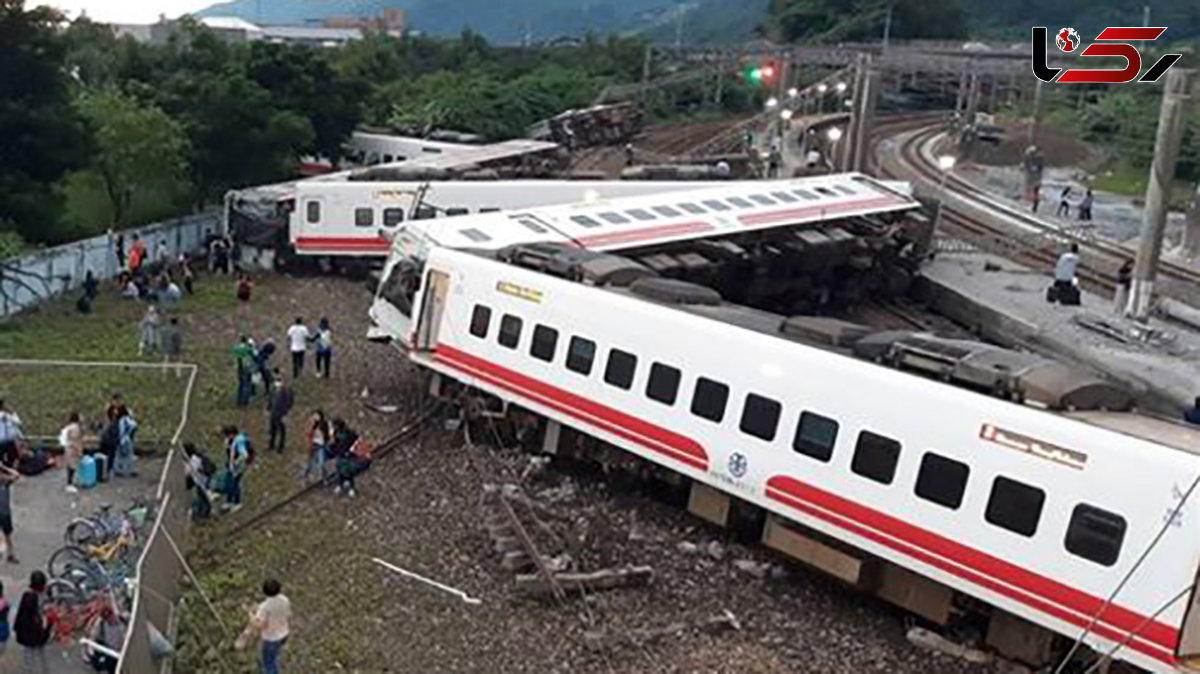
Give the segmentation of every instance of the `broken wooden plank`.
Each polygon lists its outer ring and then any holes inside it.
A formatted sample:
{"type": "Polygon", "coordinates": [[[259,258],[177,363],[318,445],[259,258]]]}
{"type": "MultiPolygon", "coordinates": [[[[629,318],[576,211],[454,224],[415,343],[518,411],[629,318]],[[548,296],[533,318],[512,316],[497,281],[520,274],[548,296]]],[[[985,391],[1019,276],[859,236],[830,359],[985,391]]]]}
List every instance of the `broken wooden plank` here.
{"type": "MultiPolygon", "coordinates": [[[[592,591],[644,585],[648,584],[655,574],[650,566],[630,566],[613,569],[608,569],[587,573],[557,573],[552,575],[557,587],[568,593],[574,593],[580,590],[592,591]]],[[[516,576],[517,590],[533,596],[542,596],[556,593],[554,587],[547,587],[544,578],[540,573],[516,576]]]]}

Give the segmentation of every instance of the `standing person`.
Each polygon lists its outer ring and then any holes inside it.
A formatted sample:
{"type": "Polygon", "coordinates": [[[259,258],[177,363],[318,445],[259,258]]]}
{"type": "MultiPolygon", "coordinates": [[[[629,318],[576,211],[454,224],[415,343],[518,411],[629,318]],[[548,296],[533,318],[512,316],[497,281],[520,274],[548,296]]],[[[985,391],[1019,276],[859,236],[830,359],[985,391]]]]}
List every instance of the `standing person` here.
{"type": "Polygon", "coordinates": [[[1078,305],[1078,291],[1075,286],[1076,272],[1078,261],[1078,244],[1072,243],[1068,251],[1063,253],[1059,258],[1055,266],[1054,297],[1061,305],[1078,305]]]}
{"type": "Polygon", "coordinates": [[[164,360],[164,376],[174,363],[175,376],[181,377],[183,373],[182,360],[183,337],[179,326],[177,317],[171,317],[167,326],[163,329],[161,337],[164,360]]]}
{"type": "Polygon", "coordinates": [[[19,441],[23,438],[22,422],[18,414],[7,409],[4,399],[0,399],[0,460],[10,465],[15,465],[19,441]]]}
{"type": "Polygon", "coordinates": [[[255,370],[263,382],[264,394],[268,409],[270,405],[271,395],[275,382],[281,379],[277,368],[272,367],[271,360],[276,349],[274,342],[268,339],[255,351],[254,362],[255,370]]]}
{"type": "Polygon", "coordinates": [[[238,279],[235,286],[235,293],[238,304],[238,317],[249,316],[251,312],[250,310],[254,284],[248,275],[242,273],[238,279]]]}
{"type": "Polygon", "coordinates": [[[1071,192],[1071,187],[1066,185],[1060,194],[1060,201],[1057,212],[1057,215],[1061,217],[1069,217],[1070,213],[1070,206],[1069,199],[1071,192]]]}
{"type": "Polygon", "coordinates": [[[287,331],[292,362],[293,379],[298,379],[302,373],[308,342],[311,337],[309,330],[303,323],[303,318],[297,317],[292,325],[287,331]]]}
{"type": "Polygon", "coordinates": [[[252,376],[254,369],[254,349],[248,336],[243,335],[231,351],[236,369],[237,381],[237,388],[235,396],[235,403],[237,407],[246,407],[250,401],[252,386],[252,376]]]}
{"type": "Polygon", "coordinates": [[[133,234],[133,241],[128,258],[128,262],[129,270],[134,277],[139,275],[146,261],[146,247],[145,242],[140,239],[139,235],[133,234]]]}
{"type": "Polygon", "coordinates": [[[141,356],[152,354],[156,352],[158,348],[158,330],[160,323],[160,317],[154,305],[148,306],[144,315],[140,322],[140,332],[138,350],[138,355],[141,356]]]}
{"type": "Polygon", "coordinates": [[[113,422],[117,420],[119,412],[125,405],[122,392],[114,392],[111,397],[109,402],[106,407],[105,413],[105,417],[109,422],[113,422]]]}
{"type": "Polygon", "coordinates": [[[89,302],[94,301],[98,295],[99,283],[92,271],[90,269],[85,273],[85,277],[82,286],[84,292],[84,296],[88,297],[89,302]]]}
{"type": "Polygon", "coordinates": [[[1118,271],[1114,300],[1114,312],[1118,315],[1124,315],[1128,301],[1130,290],[1134,265],[1133,259],[1128,259],[1122,265],[1118,271]]]}
{"type": "Polygon", "coordinates": [[[125,270],[126,266],[125,239],[123,233],[119,233],[116,238],[115,243],[115,255],[117,262],[117,267],[118,271],[125,270]]]}
{"type": "Polygon", "coordinates": [[[303,480],[307,482],[311,473],[319,473],[322,483],[326,477],[325,465],[327,460],[331,435],[329,424],[323,411],[318,409],[313,411],[308,423],[306,434],[309,450],[309,456],[303,475],[303,480]]]}
{"type": "Polygon", "coordinates": [[[13,626],[17,643],[23,647],[23,661],[26,672],[49,673],[49,666],[44,649],[50,638],[51,628],[44,619],[42,597],[47,585],[47,578],[41,570],[32,572],[30,577],[29,588],[22,596],[13,626]]]}
{"type": "Polygon", "coordinates": [[[194,295],[194,274],[191,268],[189,258],[186,253],[180,255],[179,259],[180,275],[185,289],[188,295],[194,295]]]}
{"type": "Polygon", "coordinates": [[[0,532],[3,536],[5,547],[5,558],[8,563],[19,564],[13,543],[13,534],[14,530],[11,507],[10,486],[21,478],[20,472],[6,465],[0,463],[0,532]]]}
{"type": "Polygon", "coordinates": [[[281,376],[275,384],[274,391],[269,394],[269,439],[268,448],[282,453],[286,445],[286,417],[292,408],[294,400],[292,390],[281,376]],[[275,443],[278,437],[278,444],[275,443]]]}
{"type": "Polygon", "coordinates": [[[1036,214],[1040,203],[1040,197],[1041,185],[1036,183],[1031,186],[1030,192],[1031,208],[1031,212],[1036,214]]]}
{"type": "Polygon", "coordinates": [[[626,143],[624,150],[626,167],[632,167],[635,162],[635,151],[632,143],[626,143]]]}
{"type": "Polygon", "coordinates": [[[242,507],[242,480],[250,460],[250,452],[249,441],[244,432],[240,432],[236,426],[231,425],[224,427],[222,432],[226,445],[226,459],[225,510],[236,511],[242,507]]]}
{"type": "Polygon", "coordinates": [[[4,588],[3,583],[0,583],[0,660],[4,657],[11,634],[10,623],[10,615],[11,607],[4,595],[4,588]]]}
{"type": "Polygon", "coordinates": [[[66,491],[73,494],[78,491],[74,483],[74,478],[83,450],[83,431],[78,411],[70,413],[67,425],[60,431],[60,441],[64,454],[64,462],[66,470],[66,491]]]}
{"type": "Polygon", "coordinates": [[[136,477],[135,464],[135,447],[134,438],[139,426],[127,407],[122,407],[118,414],[117,428],[118,436],[117,452],[115,457],[113,474],[117,476],[136,477]]]}
{"type": "Polygon", "coordinates": [[[1085,195],[1078,206],[1078,218],[1082,221],[1092,221],[1092,208],[1094,201],[1094,197],[1092,189],[1088,188],[1085,195]]]}
{"type": "Polygon", "coordinates": [[[289,623],[292,614],[290,602],[286,596],[281,593],[281,584],[275,578],[269,578],[263,583],[262,590],[266,598],[250,614],[248,624],[234,644],[238,649],[245,648],[253,637],[258,636],[260,643],[260,674],[279,674],[279,661],[282,650],[290,634],[289,623]]]}
{"type": "Polygon", "coordinates": [[[323,316],[320,320],[315,336],[316,358],[316,368],[318,376],[329,378],[331,373],[332,345],[332,333],[329,320],[323,316]]]}
{"type": "Polygon", "coordinates": [[[334,494],[340,494],[348,485],[347,496],[353,498],[355,494],[352,476],[347,479],[352,462],[352,449],[358,439],[358,434],[349,427],[345,420],[339,417],[334,419],[332,423],[333,429],[333,435],[331,443],[331,454],[337,461],[338,483],[334,490],[334,494]]]}
{"type": "Polygon", "coordinates": [[[187,458],[187,489],[195,489],[195,494],[191,506],[192,519],[197,520],[204,520],[210,516],[213,502],[210,490],[216,471],[216,466],[212,460],[191,442],[184,442],[183,447],[184,453],[187,458]]]}

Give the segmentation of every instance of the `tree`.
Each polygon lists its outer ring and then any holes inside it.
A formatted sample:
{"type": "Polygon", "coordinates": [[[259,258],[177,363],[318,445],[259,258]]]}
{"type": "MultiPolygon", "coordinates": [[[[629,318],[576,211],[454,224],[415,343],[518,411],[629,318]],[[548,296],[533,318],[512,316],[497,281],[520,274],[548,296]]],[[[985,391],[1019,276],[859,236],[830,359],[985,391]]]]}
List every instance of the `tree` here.
{"type": "Polygon", "coordinates": [[[960,38],[966,35],[963,13],[958,0],[772,0],[769,10],[768,23],[769,32],[788,42],[835,43],[845,41],[867,41],[880,40],[889,5],[893,15],[891,34],[893,38],[960,38]]]}
{"type": "Polygon", "coordinates": [[[186,190],[188,140],[181,127],[158,107],[142,103],[114,89],[107,89],[82,94],[77,102],[77,108],[93,133],[95,148],[91,168],[102,182],[114,226],[123,227],[136,224],[130,219],[137,196],[159,195],[176,196],[186,190]]]}
{"type": "Polygon", "coordinates": [[[54,186],[61,176],[79,164],[84,154],[86,138],[69,102],[67,82],[63,67],[65,48],[55,29],[62,16],[45,6],[26,11],[23,0],[0,0],[0,227],[14,228],[29,241],[43,241],[57,223],[61,207],[61,199],[54,186]]]}

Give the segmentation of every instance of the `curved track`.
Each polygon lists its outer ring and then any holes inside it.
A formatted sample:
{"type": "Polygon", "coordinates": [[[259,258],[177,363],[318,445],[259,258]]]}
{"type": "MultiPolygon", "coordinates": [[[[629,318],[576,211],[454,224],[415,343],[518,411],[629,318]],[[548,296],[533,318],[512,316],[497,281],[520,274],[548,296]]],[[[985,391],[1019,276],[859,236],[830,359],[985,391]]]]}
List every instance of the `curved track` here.
{"type": "MultiPolygon", "coordinates": [[[[971,245],[1038,269],[1052,268],[1063,244],[1076,242],[1081,248],[1080,280],[1088,289],[1108,295],[1115,291],[1116,271],[1124,261],[1133,259],[1135,253],[1114,242],[1095,237],[1085,230],[1064,227],[1023,212],[966,180],[951,174],[945,183],[946,197],[939,226],[945,232],[971,245]]],[[[877,133],[876,142],[886,136],[897,138],[900,142],[895,162],[886,162],[876,154],[879,173],[884,176],[915,180],[934,194],[942,178],[941,171],[932,160],[932,149],[945,134],[942,124],[913,124],[905,126],[884,127],[877,133]]],[[[1195,302],[1200,294],[1200,271],[1164,260],[1160,262],[1159,292],[1186,301],[1195,302]]]]}

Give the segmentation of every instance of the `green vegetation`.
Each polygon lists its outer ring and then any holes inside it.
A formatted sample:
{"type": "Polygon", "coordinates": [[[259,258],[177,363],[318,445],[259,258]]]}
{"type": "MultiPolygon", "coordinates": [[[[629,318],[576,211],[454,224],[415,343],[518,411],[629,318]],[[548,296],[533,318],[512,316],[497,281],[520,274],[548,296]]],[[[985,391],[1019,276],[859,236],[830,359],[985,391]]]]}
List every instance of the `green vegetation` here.
{"type": "Polygon", "coordinates": [[[965,37],[967,33],[963,10],[958,0],[771,0],[764,29],[770,35],[785,42],[830,43],[861,41],[874,42],[881,40],[889,9],[892,14],[891,37],[897,39],[952,39],[965,37]]]}
{"type": "Polygon", "coordinates": [[[626,38],[586,39],[580,48],[498,49],[470,30],[451,41],[373,34],[338,51],[265,43],[227,44],[194,20],[181,21],[165,45],[149,45],[115,37],[110,29],[81,18],[60,31],[62,17],[50,9],[25,9],[24,0],[0,0],[0,101],[0,222],[0,255],[33,244],[53,244],[218,203],[229,189],[289,179],[300,156],[320,156],[339,161],[345,140],[358,124],[424,128],[436,126],[481,134],[496,140],[519,136],[534,122],[567,108],[587,105],[606,84],[633,81],[641,75],[643,43],[626,38]]]}

